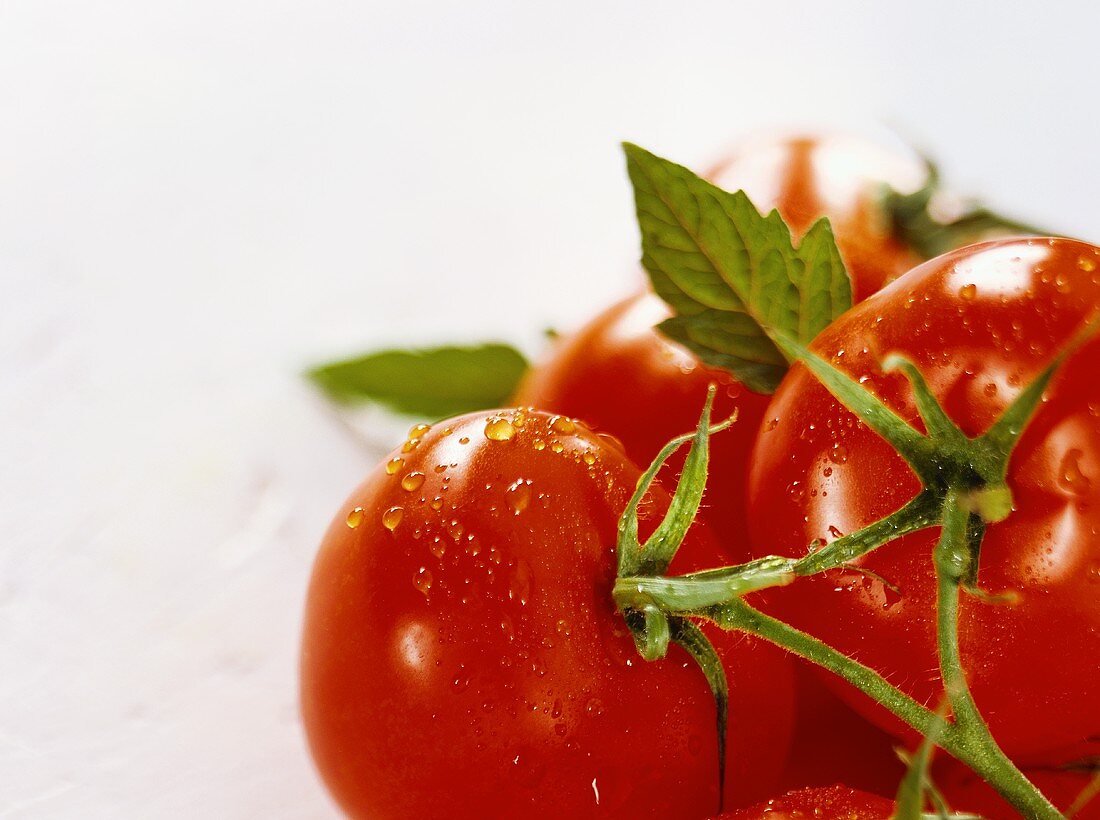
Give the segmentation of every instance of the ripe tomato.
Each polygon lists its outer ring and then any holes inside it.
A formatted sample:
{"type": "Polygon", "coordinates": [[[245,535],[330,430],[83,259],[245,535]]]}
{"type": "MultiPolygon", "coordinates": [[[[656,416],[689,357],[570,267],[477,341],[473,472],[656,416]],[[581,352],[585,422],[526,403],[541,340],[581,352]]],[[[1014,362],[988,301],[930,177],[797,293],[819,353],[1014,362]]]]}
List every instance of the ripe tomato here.
{"type": "Polygon", "coordinates": [[[738,423],[712,440],[712,467],[702,514],[739,561],[747,556],[745,496],[746,465],[768,399],[744,389],[729,373],[702,365],[694,356],[657,333],[653,326],[669,316],[668,308],[657,296],[642,292],[610,307],[578,332],[561,340],[548,360],[532,370],[518,389],[516,404],[540,407],[580,418],[595,429],[610,433],[621,441],[628,455],[638,464],[649,464],[669,439],[695,428],[711,382],[719,385],[712,416],[718,420],[738,409],[738,423]]]}
{"type": "MultiPolygon", "coordinates": [[[[703,674],[676,645],[662,662],[642,662],[611,595],[617,522],[640,472],[606,440],[567,418],[522,410],[470,414],[429,428],[421,425],[353,494],[330,527],[318,555],[308,596],[301,667],[303,716],[315,760],[333,794],[350,815],[377,818],[422,817],[607,816],[701,817],[717,807],[715,707],[703,674]]],[[[714,639],[730,673],[730,725],[727,782],[730,805],[743,805],[773,785],[786,752],[792,699],[789,660],[773,648],[715,631],[714,639]]],[[[724,560],[705,528],[694,527],[676,562],[686,571],[724,560]]],[[[651,527],[667,506],[667,495],[656,487],[642,510],[651,527]]]]}
{"type": "Polygon", "coordinates": [[[841,784],[824,787],[800,789],[747,808],[724,813],[719,817],[728,820],[777,820],[811,818],[818,820],[888,820],[893,816],[895,805],[894,801],[880,796],[857,791],[841,784]]]}
{"type": "MultiPolygon", "coordinates": [[[[950,760],[945,760],[941,771],[934,772],[934,781],[954,811],[977,814],[986,820],[1017,820],[1019,813],[1005,802],[989,785],[967,768],[950,760]]],[[[1023,772],[1056,807],[1065,813],[1073,806],[1078,797],[1091,783],[1095,775],[1093,771],[1075,770],[1037,769],[1023,772]]],[[[1093,799],[1073,816],[1075,820],[1100,820],[1100,799],[1093,799]]]]}
{"type": "MultiPolygon", "coordinates": [[[[993,593],[1015,592],[1015,604],[993,603],[964,593],[958,617],[962,658],[977,703],[1002,747],[1020,762],[1039,761],[1095,750],[1100,731],[1100,667],[1096,662],[1100,624],[1100,382],[1094,374],[1100,343],[1094,339],[1069,358],[1013,453],[1008,477],[1016,509],[1004,522],[989,526],[980,557],[980,584],[993,593]]],[[[899,374],[883,374],[877,362],[887,353],[902,353],[917,364],[946,410],[969,436],[982,432],[1058,352],[1100,304],[1100,249],[1078,241],[1017,239],[978,244],[927,262],[841,317],[817,338],[813,347],[916,425],[920,425],[908,385],[899,374]]],[[[916,494],[920,485],[898,454],[839,404],[802,365],[794,366],[772,399],[753,456],[750,484],[751,521],[757,553],[804,554],[808,544],[855,531],[895,511],[916,494]]],[[[942,697],[934,623],[936,588],[932,552],[938,532],[927,530],[892,542],[852,563],[872,573],[836,569],[766,594],[766,605],[781,617],[873,668],[922,703],[935,707],[942,697]]],[[[871,718],[896,728],[886,715],[832,676],[821,673],[871,718]]]]}
{"type": "Polygon", "coordinates": [[[840,133],[781,137],[767,136],[745,141],[704,175],[724,190],[744,190],[762,213],[776,208],[797,237],[803,235],[814,222],[823,216],[829,217],[843,258],[852,276],[855,301],[861,301],[921,261],[919,257],[892,234],[892,222],[881,206],[881,189],[884,184],[904,193],[918,189],[925,180],[926,170],[916,158],[892,152],[872,142],[840,133]]]}

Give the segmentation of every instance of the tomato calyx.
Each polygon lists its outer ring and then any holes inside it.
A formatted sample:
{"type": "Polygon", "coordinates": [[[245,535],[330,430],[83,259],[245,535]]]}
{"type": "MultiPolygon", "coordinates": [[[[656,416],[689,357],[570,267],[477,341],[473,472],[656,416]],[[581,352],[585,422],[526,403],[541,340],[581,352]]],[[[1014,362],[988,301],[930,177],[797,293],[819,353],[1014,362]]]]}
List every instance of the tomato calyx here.
{"type": "Polygon", "coordinates": [[[1049,231],[999,214],[975,201],[962,201],[948,197],[944,192],[938,165],[928,157],[924,157],[926,180],[922,187],[910,193],[902,193],[888,186],[883,187],[880,199],[882,208],[890,220],[893,234],[926,260],[956,248],[996,235],[1050,235],[1049,231]]]}
{"type": "MultiPolygon", "coordinates": [[[[682,624],[694,617],[760,636],[826,668],[848,681],[925,735],[979,773],[1012,804],[1035,818],[1061,816],[998,747],[970,694],[959,650],[958,613],[961,592],[983,595],[978,584],[979,558],[986,527],[1012,514],[1012,496],[1006,480],[1009,458],[1063,361],[1100,328],[1100,316],[1095,314],[985,432],[969,438],[947,414],[915,364],[899,356],[887,356],[882,363],[883,372],[898,371],[908,382],[924,433],[901,417],[864,386],[790,336],[773,329],[769,334],[783,353],[810,370],[836,399],[891,445],[909,465],[924,487],[911,501],[887,517],[797,558],[770,556],[744,564],[673,577],[661,576],[701,500],[706,471],[709,401],[701,419],[677,494],[685,493],[675,521],[648,561],[638,558],[646,549],[620,540],[620,573],[614,589],[616,603],[634,629],[646,658],[668,642],[663,624],[682,624]],[[937,631],[941,677],[953,720],[946,723],[929,709],[910,698],[877,673],[822,642],[754,609],[741,598],[750,591],[792,583],[796,578],[835,569],[907,533],[938,526],[942,532],[932,555],[937,580],[937,631]]],[[[619,534],[631,532],[629,507],[619,534]]],[[[663,461],[651,467],[650,478],[663,461]]]]}

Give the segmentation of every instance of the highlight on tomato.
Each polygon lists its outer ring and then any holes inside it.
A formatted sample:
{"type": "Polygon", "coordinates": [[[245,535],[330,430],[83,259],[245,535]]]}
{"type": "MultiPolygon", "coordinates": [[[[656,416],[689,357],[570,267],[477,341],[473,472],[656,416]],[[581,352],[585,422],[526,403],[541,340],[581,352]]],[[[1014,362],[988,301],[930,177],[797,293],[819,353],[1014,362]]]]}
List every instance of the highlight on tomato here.
{"type": "MultiPolygon", "coordinates": [[[[345,811],[356,817],[642,816],[699,818],[719,809],[716,702],[695,660],[674,644],[663,661],[643,662],[611,596],[618,520],[639,479],[639,470],[610,442],[569,417],[519,409],[467,415],[433,425],[419,425],[353,493],[330,526],[316,560],[308,596],[301,663],[302,713],[313,756],[329,788],[345,811]]],[[[772,646],[713,630],[712,639],[728,673],[730,714],[724,785],[727,806],[743,805],[773,789],[786,753],[791,716],[791,674],[787,657],[772,646]]],[[[704,526],[695,526],[675,558],[674,568],[686,571],[719,565],[728,559],[704,526]]],[[[643,530],[651,528],[668,507],[668,496],[655,484],[640,509],[643,530]]]]}

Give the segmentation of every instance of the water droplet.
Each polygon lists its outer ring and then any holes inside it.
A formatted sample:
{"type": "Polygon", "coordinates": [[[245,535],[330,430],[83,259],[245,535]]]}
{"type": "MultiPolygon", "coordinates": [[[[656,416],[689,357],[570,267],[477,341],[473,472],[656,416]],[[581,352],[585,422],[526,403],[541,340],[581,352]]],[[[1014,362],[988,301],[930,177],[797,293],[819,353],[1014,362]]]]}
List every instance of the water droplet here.
{"type": "Polygon", "coordinates": [[[433,581],[432,572],[425,567],[420,567],[418,572],[413,576],[413,585],[426,597],[428,597],[433,581]]]}
{"type": "Polygon", "coordinates": [[[453,428],[449,427],[444,427],[441,432],[441,436],[449,436],[453,434],[453,428]]]}
{"type": "Polygon", "coordinates": [[[506,441],[512,439],[516,432],[516,428],[511,420],[501,417],[491,417],[486,423],[484,430],[484,434],[487,439],[494,441],[506,441]]]}
{"type": "Polygon", "coordinates": [[[435,496],[430,503],[431,508],[436,511],[440,511],[443,505],[443,500],[441,496],[435,496]]]}
{"type": "Polygon", "coordinates": [[[470,684],[470,678],[464,666],[460,665],[457,670],[455,678],[452,681],[452,691],[456,694],[460,694],[466,691],[470,684]]]}
{"type": "Polygon", "coordinates": [[[386,469],[387,474],[392,475],[396,473],[404,464],[404,459],[399,457],[394,457],[387,462],[385,470],[386,469]]]}
{"type": "Polygon", "coordinates": [[[507,640],[510,642],[515,639],[515,631],[511,619],[506,616],[502,618],[500,625],[502,632],[507,640]]]}
{"type": "Polygon", "coordinates": [[[470,441],[469,437],[463,436],[464,437],[460,437],[459,442],[460,444],[465,445],[469,443],[470,441]]]}
{"type": "Polygon", "coordinates": [[[416,449],[420,442],[420,439],[416,438],[411,438],[402,445],[401,452],[406,453],[411,452],[416,449]]]}
{"type": "Polygon", "coordinates": [[[556,624],[556,631],[561,635],[568,637],[571,633],[571,628],[567,621],[563,619],[559,619],[556,624]]]}
{"type": "Polygon", "coordinates": [[[357,528],[362,522],[364,518],[364,511],[362,507],[356,507],[348,513],[346,520],[347,526],[351,529],[357,528]]]}
{"type": "Polygon", "coordinates": [[[574,421],[564,416],[554,416],[550,422],[550,426],[553,431],[563,434],[572,434],[576,428],[574,421]]]}
{"type": "Polygon", "coordinates": [[[425,474],[421,472],[415,471],[407,474],[401,481],[401,486],[405,491],[412,492],[420,488],[425,480],[425,474]]]}
{"type": "Polygon", "coordinates": [[[541,439],[537,438],[532,441],[532,447],[537,451],[541,451],[545,449],[546,443],[541,439]]]}
{"type": "Polygon", "coordinates": [[[1064,294],[1070,292],[1070,281],[1064,274],[1060,273],[1055,276],[1054,283],[1058,292],[1064,294]]]}
{"type": "Polygon", "coordinates": [[[603,714],[603,706],[602,701],[598,698],[590,698],[585,705],[585,712],[588,717],[598,717],[603,714]]]}
{"type": "Polygon", "coordinates": [[[555,440],[551,442],[550,447],[551,451],[556,454],[560,454],[564,451],[564,446],[559,440],[555,440]]]}
{"type": "Polygon", "coordinates": [[[431,429],[431,425],[420,423],[422,424],[417,424],[410,428],[408,435],[408,439],[420,438],[431,429]]]}
{"type": "Polygon", "coordinates": [[[835,442],[832,447],[828,455],[829,460],[833,463],[838,465],[842,465],[846,463],[848,459],[848,451],[846,446],[839,442],[835,442]]]}
{"type": "Polygon", "coordinates": [[[392,532],[396,530],[402,519],[403,515],[403,508],[399,506],[394,506],[385,511],[382,515],[382,522],[385,527],[392,532]]]}
{"type": "Polygon", "coordinates": [[[975,284],[965,284],[958,292],[959,297],[965,301],[971,301],[977,296],[977,288],[975,284]]]}
{"type": "Polygon", "coordinates": [[[767,432],[774,430],[778,426],[779,422],[779,418],[772,418],[767,420],[764,426],[764,430],[767,432]]]}
{"type": "Polygon", "coordinates": [[[451,538],[457,542],[462,536],[464,534],[465,528],[462,522],[457,519],[452,519],[447,525],[447,531],[451,538]]]}
{"type": "Polygon", "coordinates": [[[1095,261],[1083,256],[1078,259],[1078,266],[1082,271],[1091,272],[1097,267],[1095,261]]]}
{"type": "Polygon", "coordinates": [[[442,558],[445,553],[445,544],[439,536],[435,536],[431,543],[429,545],[429,550],[434,557],[438,558],[442,558]]]}
{"type": "Polygon", "coordinates": [[[983,392],[986,397],[993,397],[997,394],[998,390],[997,386],[994,382],[990,382],[984,387],[983,392]]]}
{"type": "Polygon", "coordinates": [[[838,529],[835,525],[831,525],[827,528],[829,533],[834,539],[843,537],[842,531],[838,529]]]}
{"type": "Polygon", "coordinates": [[[506,492],[506,498],[514,513],[518,515],[528,508],[530,502],[531,494],[530,482],[522,479],[519,479],[509,486],[506,492]]]}
{"type": "Polygon", "coordinates": [[[1082,471],[1079,463],[1083,454],[1082,450],[1074,448],[1067,451],[1062,460],[1060,466],[1059,483],[1067,490],[1076,495],[1082,495],[1088,492],[1091,483],[1089,479],[1082,471]]]}

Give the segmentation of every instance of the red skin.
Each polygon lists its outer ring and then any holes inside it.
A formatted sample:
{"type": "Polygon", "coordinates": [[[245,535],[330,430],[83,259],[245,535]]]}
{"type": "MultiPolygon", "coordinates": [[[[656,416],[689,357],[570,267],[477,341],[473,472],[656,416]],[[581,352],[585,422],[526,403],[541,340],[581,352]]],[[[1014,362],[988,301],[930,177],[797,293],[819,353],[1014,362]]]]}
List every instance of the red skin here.
{"type": "MultiPolygon", "coordinates": [[[[636,467],[594,432],[534,411],[499,411],[513,426],[514,436],[502,441],[487,439],[489,413],[478,413],[441,423],[421,435],[392,475],[380,464],[340,509],[319,550],[308,597],[301,668],[303,717],[315,761],[332,793],[350,816],[375,818],[442,818],[536,816],[593,817],[700,817],[715,810],[718,798],[714,702],[701,672],[684,652],[673,645],[666,660],[643,662],[611,598],[617,521],[640,475],[636,467]],[[394,506],[404,509],[392,533],[382,523],[383,514],[394,506]],[[406,491],[401,480],[416,471],[425,474],[421,485],[406,491]],[[356,528],[346,522],[357,507],[363,512],[356,528]]],[[[731,706],[726,805],[743,805],[774,787],[786,751],[792,704],[789,660],[774,648],[714,631],[714,639],[730,673],[731,706]]],[[[676,558],[681,571],[725,560],[716,542],[699,525],[676,558]]],[[[667,506],[666,493],[656,487],[642,510],[648,529],[667,506]]]]}
{"type": "MultiPolygon", "coordinates": [[[[946,758],[933,772],[933,780],[943,794],[954,811],[978,814],[987,820],[1017,820],[1019,813],[1010,806],[987,784],[967,768],[946,758]]],[[[1072,771],[1049,769],[1024,770],[1024,773],[1059,810],[1065,812],[1074,804],[1077,798],[1090,783],[1095,775],[1092,771],[1072,771]]],[[[1100,799],[1095,798],[1074,815],[1074,820],[1100,820],[1100,799]]]]}
{"type": "MultiPolygon", "coordinates": [[[[710,382],[719,384],[714,418],[721,418],[738,409],[738,423],[712,440],[712,468],[701,516],[722,540],[733,562],[747,559],[747,465],[768,400],[745,389],[729,373],[702,365],[694,356],[652,329],[669,314],[667,306],[652,294],[637,294],[608,308],[575,333],[560,339],[548,357],[529,373],[517,392],[514,402],[572,415],[619,439],[634,462],[648,464],[668,440],[695,427],[710,382]]],[[[861,300],[920,261],[893,237],[875,199],[882,182],[901,190],[915,189],[923,180],[924,170],[919,163],[853,137],[820,135],[768,138],[746,142],[708,171],[706,177],[728,190],[744,189],[762,212],[776,207],[798,237],[817,219],[828,214],[853,280],[855,299],[861,300]]],[[[891,791],[900,776],[889,736],[863,723],[807,674],[797,675],[799,715],[793,756],[784,775],[785,785],[826,784],[838,780],[877,790],[891,791]]],[[[674,458],[665,473],[673,476],[683,461],[674,458]]]]}
{"type": "MultiPolygon", "coordinates": [[[[991,593],[1017,592],[1018,603],[994,605],[963,594],[959,621],[962,658],[976,702],[1004,750],[1022,763],[1046,763],[1094,752],[1100,732],[1100,668],[1095,661],[1100,623],[1100,555],[1096,537],[1100,521],[1100,382],[1094,373],[1100,344],[1094,340],[1075,353],[1064,367],[1013,454],[1008,477],[1017,509],[1006,521],[990,526],[982,549],[980,584],[991,593]]],[[[866,385],[905,418],[919,424],[908,385],[898,374],[884,375],[876,362],[891,351],[907,355],[922,371],[949,415],[971,436],[983,431],[1065,344],[1100,302],[1100,248],[1071,240],[1020,240],[984,243],[931,260],[844,315],[819,336],[812,347],[866,385]]],[[[751,521],[757,552],[802,555],[813,540],[852,532],[896,510],[916,494],[918,482],[896,452],[836,402],[803,366],[794,366],[775,394],[754,453],[750,484],[751,521]]],[[[889,543],[855,562],[900,587],[900,598],[872,576],[838,569],[767,594],[768,609],[875,669],[914,698],[934,708],[941,700],[934,626],[935,577],[931,554],[938,531],[929,530],[889,543]]],[[[884,727],[900,729],[888,715],[832,676],[822,673],[857,708],[884,727]]]]}
{"type": "Polygon", "coordinates": [[[725,820],[798,820],[805,818],[815,820],[890,820],[894,813],[895,801],[880,796],[858,791],[841,785],[800,789],[744,809],[722,813],[719,817],[725,820]]]}
{"type": "MultiPolygon", "coordinates": [[[[643,292],[614,305],[577,332],[559,341],[551,356],[528,374],[514,398],[519,403],[579,417],[594,429],[615,435],[635,463],[648,465],[670,439],[696,428],[710,382],[719,386],[712,417],[718,420],[738,411],[738,422],[712,439],[711,469],[702,516],[724,542],[736,562],[748,557],[745,521],[746,469],[748,460],[768,399],[745,389],[729,373],[702,365],[694,356],[652,330],[654,325],[670,315],[667,307],[657,296],[643,292]]],[[[670,463],[667,474],[673,477],[682,465],[682,457],[670,463]]]]}

